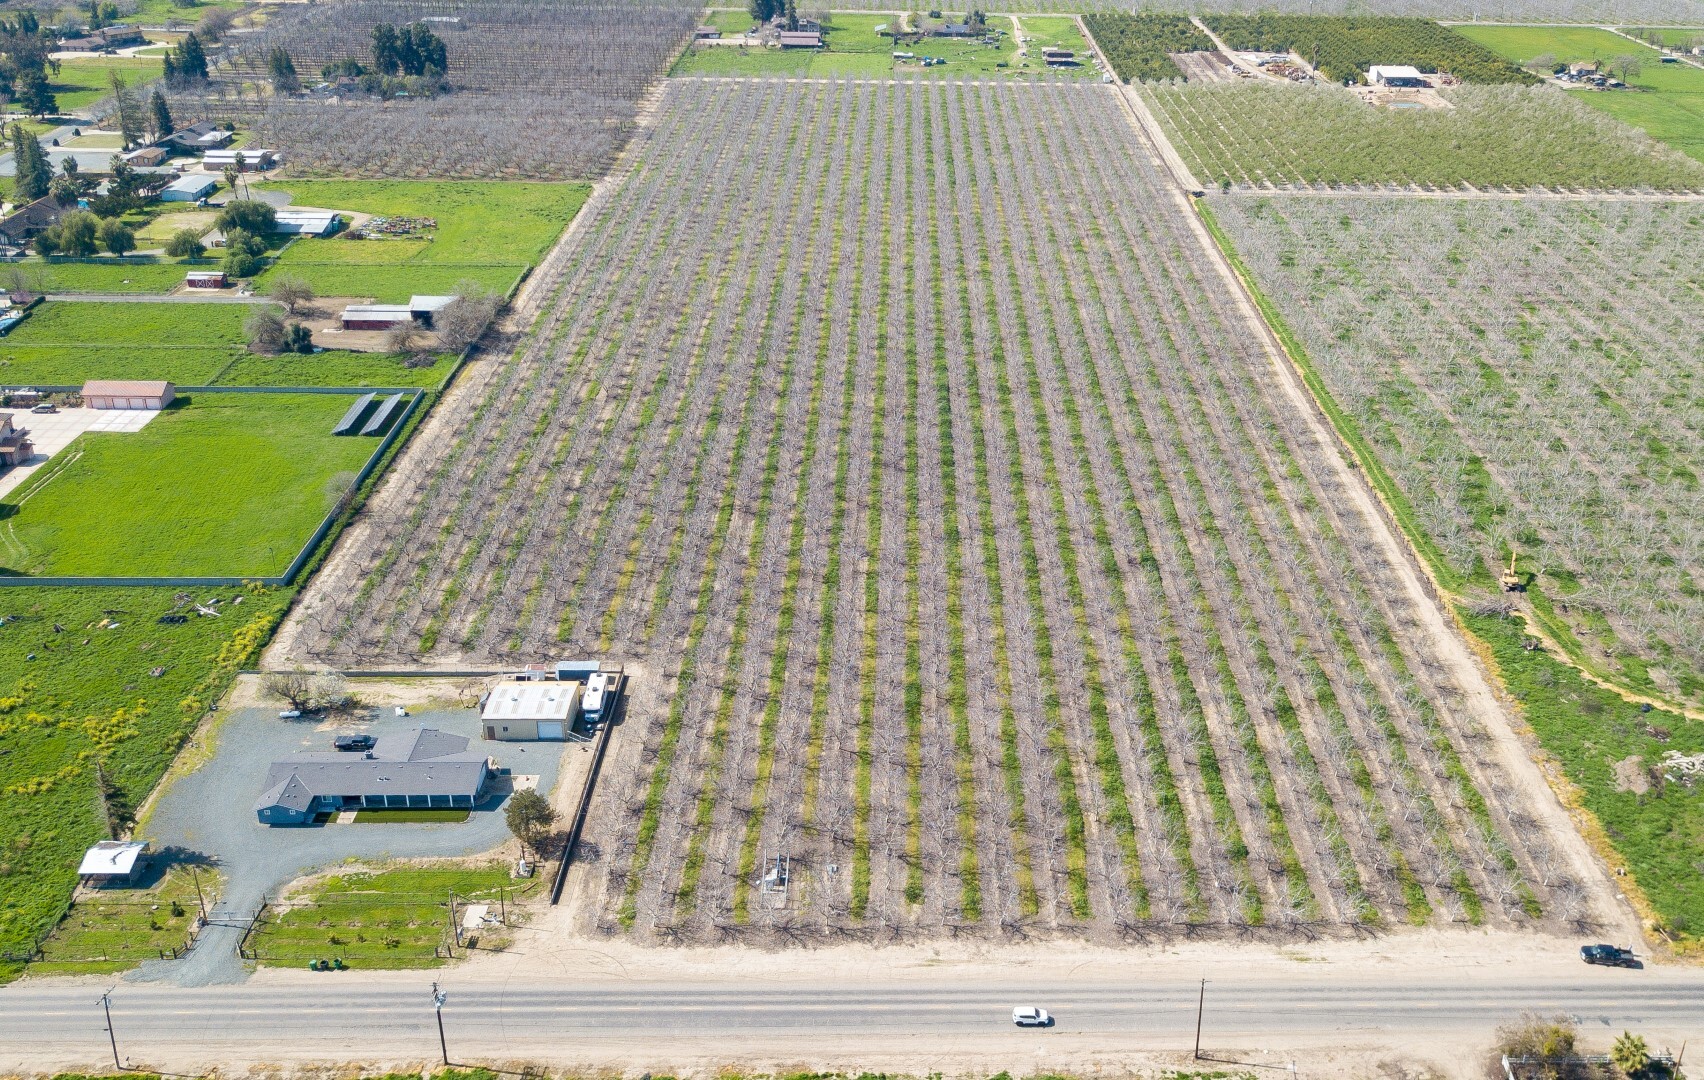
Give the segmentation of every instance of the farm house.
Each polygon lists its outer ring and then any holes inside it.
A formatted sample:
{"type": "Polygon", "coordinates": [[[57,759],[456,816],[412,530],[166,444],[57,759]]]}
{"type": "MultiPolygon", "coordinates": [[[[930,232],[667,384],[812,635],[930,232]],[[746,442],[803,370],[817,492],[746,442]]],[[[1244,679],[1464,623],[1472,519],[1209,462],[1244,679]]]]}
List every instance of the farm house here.
{"type": "Polygon", "coordinates": [[[175,398],[174,385],[168,381],[140,380],[90,380],[84,384],[81,393],[86,407],[98,410],[161,410],[170,405],[175,398]]]}
{"type": "Polygon", "coordinates": [[[413,731],[380,736],[374,748],[362,755],[349,752],[303,752],[271,765],[262,794],[253,805],[259,822],[270,825],[306,824],[318,814],[345,810],[389,808],[472,808],[485,795],[496,766],[491,757],[469,749],[470,739],[423,726],[413,731]]]}
{"type": "Polygon", "coordinates": [[[0,465],[15,466],[27,462],[34,453],[34,446],[29,437],[28,430],[14,427],[12,413],[0,413],[0,465]]]}
{"type": "Polygon", "coordinates": [[[513,681],[500,683],[487,694],[482,705],[481,717],[486,739],[497,741],[543,740],[562,740],[572,731],[580,715],[581,685],[578,681],[513,681]]]}

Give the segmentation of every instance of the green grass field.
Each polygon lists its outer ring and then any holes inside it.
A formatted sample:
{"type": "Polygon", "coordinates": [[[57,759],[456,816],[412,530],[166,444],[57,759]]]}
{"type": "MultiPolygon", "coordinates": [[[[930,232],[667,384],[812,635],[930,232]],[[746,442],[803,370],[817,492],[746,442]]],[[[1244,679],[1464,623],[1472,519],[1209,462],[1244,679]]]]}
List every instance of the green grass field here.
{"type": "MultiPolygon", "coordinates": [[[[97,783],[98,768],[112,787],[111,807],[139,807],[211,701],[221,695],[238,668],[250,664],[291,598],[288,590],[253,589],[193,590],[197,599],[245,597],[218,618],[193,617],[181,625],[159,625],[157,619],[177,608],[172,588],[46,588],[25,586],[0,589],[0,746],[0,799],[7,809],[0,822],[0,952],[20,952],[51,926],[70,895],[82,850],[108,834],[97,783]]],[[[0,982],[18,973],[18,964],[0,962],[0,982]]]]}
{"type": "MultiPolygon", "coordinates": [[[[133,86],[158,78],[162,70],[162,61],[156,58],[132,58],[103,56],[86,59],[62,59],[59,73],[49,79],[49,84],[61,112],[85,108],[110,94],[109,72],[117,70],[133,86]]],[[[10,111],[18,108],[8,105],[10,111]]]]}
{"type": "MultiPolygon", "coordinates": [[[[42,945],[42,959],[32,966],[32,974],[94,974],[126,970],[145,960],[158,959],[186,946],[193,921],[200,911],[195,880],[187,866],[171,868],[158,882],[147,888],[106,890],[77,904],[42,945]]],[[[201,890],[209,902],[218,895],[218,874],[208,868],[199,872],[201,890]]]]}
{"type": "MultiPolygon", "coordinates": [[[[176,261],[124,262],[109,260],[90,262],[46,261],[31,257],[15,264],[24,274],[33,291],[45,293],[112,293],[163,294],[181,284],[189,267],[176,261]]],[[[204,264],[216,268],[216,263],[204,264]]]]}
{"type": "Polygon", "coordinates": [[[1697,857],[1704,840],[1704,799],[1697,787],[1661,779],[1663,755],[1672,748],[1688,754],[1704,743],[1704,723],[1662,709],[1647,712],[1586,680],[1572,667],[1540,651],[1529,652],[1522,647],[1526,629],[1518,619],[1462,614],[1469,629],[1491,647],[1500,674],[1545,751],[1561,761],[1569,778],[1580,790],[1582,803],[1602,825],[1616,852],[1625,859],[1656,916],[1670,933],[1684,934],[1696,942],[1704,931],[1704,866],[1697,857]],[[1631,763],[1633,773],[1644,772],[1652,786],[1645,793],[1631,789],[1617,777],[1616,763],[1631,763]]]}
{"type": "Polygon", "coordinates": [[[436,388],[444,379],[454,362],[454,357],[440,354],[430,367],[408,367],[388,354],[361,353],[342,350],[329,350],[313,355],[287,354],[272,356],[244,353],[220,373],[214,384],[222,386],[301,386],[408,387],[436,388]]]}
{"type": "Polygon", "coordinates": [[[1648,34],[1655,33],[1664,45],[1671,47],[1688,46],[1704,42],[1704,28],[1641,28],[1625,28],[1629,33],[1648,34]]]}
{"type": "Polygon", "coordinates": [[[241,345],[245,340],[242,326],[251,310],[249,305],[127,302],[89,302],[67,301],[43,303],[5,339],[11,344],[39,346],[124,345],[194,347],[241,345]]]}
{"type": "Polygon", "coordinates": [[[374,438],[334,437],[329,432],[352,400],[344,395],[199,394],[164,412],[138,433],[85,433],[8,497],[0,527],[0,561],[12,572],[41,575],[137,576],[144,575],[266,576],[281,573],[377,446],[374,438]]]}
{"type": "MultiPolygon", "coordinates": [[[[0,342],[0,382],[15,385],[79,385],[89,378],[162,378],[184,385],[206,385],[245,354],[243,324],[251,310],[248,305],[75,302],[45,302],[0,342]]],[[[158,267],[144,266],[133,268],[151,272],[158,267]]],[[[57,274],[61,267],[46,268],[48,274],[57,274]]]]}
{"type": "Polygon", "coordinates": [[[294,181],[267,185],[291,193],[296,204],[388,216],[431,217],[438,222],[429,239],[352,240],[345,237],[300,240],[288,248],[274,267],[255,280],[263,291],[270,276],[289,274],[303,278],[322,296],[371,296],[381,302],[405,302],[411,294],[450,291],[459,280],[471,278],[490,288],[505,290],[545,253],[583,205],[592,188],[585,184],[353,181],[294,181]]]}
{"type": "Polygon", "coordinates": [[[1090,45],[1082,33],[1075,18],[1068,16],[1048,16],[1022,15],[1017,18],[1025,35],[1037,47],[1057,47],[1073,51],[1083,62],[1084,66],[1076,70],[1094,72],[1088,60],[1091,54],[1090,45]]]}
{"type": "Polygon", "coordinates": [[[739,9],[707,11],[701,25],[715,26],[725,35],[741,34],[755,25],[755,21],[743,7],[739,9]]]}
{"type": "MultiPolygon", "coordinates": [[[[988,28],[1005,33],[998,46],[983,45],[980,41],[931,38],[899,48],[915,54],[918,60],[895,61],[893,38],[874,33],[877,25],[892,24],[897,16],[835,13],[827,18],[826,48],[819,50],[713,45],[691,46],[671,73],[677,75],[776,77],[886,77],[896,75],[927,77],[954,77],[1040,74],[1049,71],[1038,57],[1020,58],[1010,18],[989,17],[988,28]],[[926,67],[917,61],[924,57],[945,58],[946,64],[926,67]]],[[[1063,17],[1027,17],[1022,21],[1039,44],[1053,44],[1054,37],[1067,41],[1067,23],[1080,51],[1088,49],[1073,21],[1063,17]]],[[[1068,74],[1094,74],[1093,67],[1088,65],[1063,71],[1068,74]]]]}
{"type": "MultiPolygon", "coordinates": [[[[288,900],[295,905],[275,917],[267,917],[250,941],[263,965],[296,966],[314,959],[340,958],[353,969],[435,967],[444,962],[435,952],[448,938],[448,896],[454,891],[458,906],[466,901],[489,903],[496,914],[500,894],[509,902],[539,891],[538,881],[513,881],[505,866],[432,869],[406,868],[331,876],[316,883],[304,893],[288,900]]],[[[500,947],[505,937],[502,931],[482,930],[481,948],[500,947]]]]}
{"type": "Polygon", "coordinates": [[[416,808],[412,809],[382,809],[360,810],[356,812],[355,822],[387,824],[402,823],[454,823],[465,822],[472,815],[469,809],[441,808],[416,808]]]}
{"type": "Polygon", "coordinates": [[[1521,64],[1541,55],[1552,55],[1560,62],[1610,60],[1617,55],[1635,55],[1643,60],[1643,69],[1626,80],[1633,89],[1616,91],[1569,90],[1586,103],[1633,126],[1700,161],[1704,161],[1704,70],[1685,63],[1661,63],[1657,50],[1605,30],[1576,27],[1546,27],[1459,26],[1456,31],[1521,64]]]}

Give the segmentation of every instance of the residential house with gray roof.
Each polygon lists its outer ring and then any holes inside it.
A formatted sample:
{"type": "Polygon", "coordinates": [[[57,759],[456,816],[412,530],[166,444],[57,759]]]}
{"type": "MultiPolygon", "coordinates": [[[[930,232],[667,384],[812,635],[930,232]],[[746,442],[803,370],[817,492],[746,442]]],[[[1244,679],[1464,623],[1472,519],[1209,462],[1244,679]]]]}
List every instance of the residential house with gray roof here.
{"type": "Polygon", "coordinates": [[[484,797],[496,764],[482,752],[469,750],[470,739],[425,727],[413,731],[380,735],[374,748],[364,753],[338,752],[303,752],[271,765],[262,794],[253,807],[262,825],[290,825],[311,822],[316,815],[346,810],[418,808],[472,808],[484,797]]]}

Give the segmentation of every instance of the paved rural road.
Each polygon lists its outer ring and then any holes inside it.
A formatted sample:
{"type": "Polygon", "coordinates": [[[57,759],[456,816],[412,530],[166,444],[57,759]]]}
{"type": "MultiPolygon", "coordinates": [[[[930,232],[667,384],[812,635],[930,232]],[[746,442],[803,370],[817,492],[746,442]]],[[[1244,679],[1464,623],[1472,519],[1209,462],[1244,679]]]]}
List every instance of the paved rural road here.
{"type": "MultiPolygon", "coordinates": [[[[1194,1035],[1197,982],[1146,979],[1137,963],[1128,982],[863,982],[839,990],[796,984],[650,984],[628,981],[457,986],[455,973],[446,973],[445,1025],[452,1061],[585,1056],[636,1046],[662,1057],[679,1045],[731,1053],[749,1045],[806,1056],[840,1044],[866,1052],[950,1053],[953,1045],[1051,1051],[1181,1050],[1187,1053],[1194,1035]],[[1039,1003],[1058,1017],[1051,1032],[1015,1032],[1009,1018],[1013,1003],[1039,1003]]],[[[1673,969],[1633,972],[1592,969],[1573,979],[1426,978],[1393,985],[1390,978],[1298,975],[1239,986],[1225,979],[1208,984],[1204,1045],[1210,1048],[1472,1040],[1486,1044],[1495,1025],[1527,1009],[1572,1015],[1594,1040],[1629,1029],[1647,1032],[1659,1043],[1704,1033],[1704,973],[1673,969]]],[[[334,973],[290,983],[187,990],[121,983],[112,995],[113,1028],[123,1057],[153,1069],[189,1068],[210,1060],[274,1061],[437,1056],[427,971],[405,980],[334,973]]],[[[0,990],[0,1069],[40,1063],[47,1048],[61,1060],[110,1061],[97,985],[22,985],[0,990]]]]}

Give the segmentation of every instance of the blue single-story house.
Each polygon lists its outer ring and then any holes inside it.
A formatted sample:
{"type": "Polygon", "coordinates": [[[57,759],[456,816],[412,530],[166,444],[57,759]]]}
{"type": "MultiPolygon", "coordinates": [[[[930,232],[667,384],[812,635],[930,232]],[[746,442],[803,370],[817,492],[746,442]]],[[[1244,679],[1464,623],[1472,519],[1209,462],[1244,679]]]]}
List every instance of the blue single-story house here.
{"type": "Polygon", "coordinates": [[[414,731],[381,735],[373,749],[366,752],[299,753],[270,767],[263,792],[254,807],[259,821],[267,825],[290,825],[308,823],[318,814],[349,810],[391,808],[472,808],[481,800],[496,769],[493,761],[481,752],[470,751],[467,738],[424,727],[414,731]]]}
{"type": "Polygon", "coordinates": [[[187,175],[171,182],[162,189],[160,196],[161,202],[197,202],[215,192],[219,186],[215,177],[204,175],[187,175]]]}

